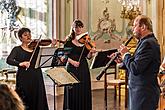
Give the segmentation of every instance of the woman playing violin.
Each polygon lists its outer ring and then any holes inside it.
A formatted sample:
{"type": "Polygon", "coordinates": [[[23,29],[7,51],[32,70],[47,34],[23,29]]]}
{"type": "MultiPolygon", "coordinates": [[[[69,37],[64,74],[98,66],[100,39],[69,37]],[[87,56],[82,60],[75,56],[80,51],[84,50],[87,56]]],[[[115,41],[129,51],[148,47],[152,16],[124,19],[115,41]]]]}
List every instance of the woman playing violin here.
{"type": "Polygon", "coordinates": [[[67,88],[65,86],[64,95],[64,105],[63,109],[65,110],[68,109],[67,107],[69,107],[70,110],[92,110],[92,106],[91,89],[91,83],[90,72],[88,66],[87,59],[90,59],[95,51],[95,48],[87,49],[85,45],[80,43],[78,39],[76,37],[81,34],[82,34],[83,25],[82,21],[76,19],[73,23],[71,27],[71,31],[69,35],[68,35],[66,39],[66,43],[64,44],[64,48],[72,48],[72,50],[68,57],[68,61],[66,67],[68,72],[74,74],[74,76],[81,82],[76,84],[75,84],[67,91],[69,91],[68,94],[66,92],[67,88]],[[67,95],[69,96],[69,105],[67,106],[67,95]]]}
{"type": "Polygon", "coordinates": [[[39,52],[39,47],[37,48],[31,61],[30,63],[30,61],[33,51],[29,46],[28,44],[31,42],[31,33],[30,29],[26,28],[21,28],[18,32],[18,36],[20,40],[23,43],[19,46],[17,46],[13,48],[10,54],[7,58],[7,63],[11,65],[19,67],[18,68],[16,78],[16,91],[23,101],[27,110],[48,110],[48,106],[47,102],[46,95],[43,78],[41,68],[37,68],[37,70],[34,66],[37,58],[38,50],[39,52]]]}

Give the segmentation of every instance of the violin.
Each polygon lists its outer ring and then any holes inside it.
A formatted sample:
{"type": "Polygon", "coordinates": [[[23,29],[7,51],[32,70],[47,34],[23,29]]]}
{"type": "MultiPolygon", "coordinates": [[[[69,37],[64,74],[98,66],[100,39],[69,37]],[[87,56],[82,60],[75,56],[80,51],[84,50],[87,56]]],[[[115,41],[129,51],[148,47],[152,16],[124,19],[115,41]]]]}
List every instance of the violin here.
{"type": "Polygon", "coordinates": [[[55,41],[60,43],[65,44],[66,42],[67,41],[55,39],[55,41]]]}
{"type": "Polygon", "coordinates": [[[87,34],[83,35],[79,40],[78,38],[78,42],[85,45],[86,46],[84,46],[79,58],[78,62],[80,62],[82,56],[84,51],[84,47],[85,47],[89,50],[91,50],[91,49],[96,47],[95,43],[91,41],[91,39],[89,35],[87,34]]]}
{"type": "Polygon", "coordinates": [[[28,47],[31,49],[34,49],[36,46],[38,42],[38,46],[47,46],[51,44],[52,42],[52,40],[50,39],[41,39],[42,40],[38,41],[40,39],[34,39],[29,43],[28,47]]]}
{"type": "Polygon", "coordinates": [[[91,39],[89,35],[87,35],[89,34],[85,35],[78,40],[80,42],[78,43],[84,44],[87,49],[90,50],[91,50],[91,49],[96,47],[96,45],[94,41],[91,41],[91,39]]]}

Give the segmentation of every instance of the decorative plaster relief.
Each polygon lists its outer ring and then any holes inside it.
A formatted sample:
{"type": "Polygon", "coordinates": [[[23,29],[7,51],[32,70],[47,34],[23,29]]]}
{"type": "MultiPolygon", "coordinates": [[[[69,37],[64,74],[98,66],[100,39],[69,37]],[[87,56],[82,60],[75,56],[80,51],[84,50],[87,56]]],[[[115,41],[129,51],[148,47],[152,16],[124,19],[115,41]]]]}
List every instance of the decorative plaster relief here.
{"type": "Polygon", "coordinates": [[[90,0],[89,5],[89,32],[91,36],[91,37],[96,43],[96,48],[100,49],[104,49],[119,48],[119,44],[120,45],[127,39],[126,30],[127,29],[129,29],[126,25],[128,21],[124,19],[120,18],[121,8],[121,4],[117,2],[119,1],[114,0],[108,1],[110,0],[101,0],[103,1],[95,0],[90,0]],[[120,8],[115,8],[118,7],[120,8]]]}

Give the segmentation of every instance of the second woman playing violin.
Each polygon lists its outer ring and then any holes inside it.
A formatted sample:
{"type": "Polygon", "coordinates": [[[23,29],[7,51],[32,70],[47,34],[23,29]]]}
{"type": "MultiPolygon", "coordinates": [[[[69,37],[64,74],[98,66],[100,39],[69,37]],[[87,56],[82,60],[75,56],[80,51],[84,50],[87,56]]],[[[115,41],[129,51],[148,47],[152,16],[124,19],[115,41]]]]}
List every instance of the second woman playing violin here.
{"type": "Polygon", "coordinates": [[[64,45],[64,49],[65,47],[70,48],[72,48],[72,50],[68,57],[68,61],[66,67],[68,72],[74,74],[76,78],[81,82],[73,85],[69,90],[68,94],[66,92],[67,90],[65,87],[64,94],[64,105],[63,109],[66,110],[66,109],[75,110],[92,110],[92,103],[91,86],[91,82],[90,73],[87,61],[87,59],[90,59],[95,51],[95,48],[91,48],[90,50],[85,47],[84,48],[84,44],[82,44],[78,41],[76,37],[81,34],[82,34],[82,30],[84,26],[81,20],[75,20],[72,25],[71,27],[71,31],[66,40],[66,42],[64,45]],[[69,99],[69,105],[67,105],[67,94],[69,99]],[[83,55],[82,53],[83,51],[83,55]],[[70,108],[67,108],[68,107],[70,108]]]}
{"type": "Polygon", "coordinates": [[[48,106],[46,97],[46,93],[43,78],[41,68],[37,68],[37,70],[34,66],[36,61],[39,48],[39,47],[37,48],[33,58],[32,59],[30,63],[30,61],[33,51],[34,50],[30,49],[28,45],[31,41],[31,33],[30,29],[26,28],[21,28],[18,32],[18,36],[22,44],[19,46],[14,47],[11,52],[7,59],[7,63],[14,66],[17,66],[18,68],[16,76],[16,91],[23,101],[27,110],[48,110],[48,106]],[[28,68],[27,70],[25,69],[28,68]]]}

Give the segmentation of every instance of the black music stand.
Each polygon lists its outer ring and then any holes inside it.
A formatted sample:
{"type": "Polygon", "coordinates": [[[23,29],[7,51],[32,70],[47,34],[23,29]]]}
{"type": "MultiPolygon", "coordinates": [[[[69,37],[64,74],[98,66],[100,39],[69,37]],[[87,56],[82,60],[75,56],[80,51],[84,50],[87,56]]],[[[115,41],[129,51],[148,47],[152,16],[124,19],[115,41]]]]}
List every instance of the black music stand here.
{"type": "Polygon", "coordinates": [[[50,47],[40,47],[39,50],[36,62],[35,67],[36,68],[42,67],[41,68],[51,67],[52,59],[53,61],[54,54],[57,49],[58,48],[50,47]]]}
{"type": "MultiPolygon", "coordinates": [[[[66,86],[66,90],[67,94],[66,92],[67,102],[66,100],[67,104],[67,109],[65,110],[70,110],[69,105],[69,97],[68,93],[70,85],[72,85],[76,83],[79,83],[80,82],[73,74],[69,73],[62,67],[56,67],[54,68],[53,68],[47,71],[49,77],[53,80],[54,84],[55,84],[59,87],[66,86]]],[[[54,94],[55,96],[55,91],[54,94]]],[[[55,98],[54,99],[55,101],[55,98]]]]}
{"type": "MultiPolygon", "coordinates": [[[[51,67],[56,67],[54,68],[53,68],[47,71],[48,74],[46,75],[53,81],[54,85],[54,110],[56,109],[55,98],[55,85],[60,86],[70,85],[74,83],[79,83],[79,82],[74,75],[71,74],[66,71],[63,67],[64,65],[65,67],[68,58],[67,55],[70,54],[71,48],[62,48],[46,47],[41,47],[38,54],[37,60],[35,66],[35,68],[39,68],[40,66],[40,68],[51,67]],[[62,58],[63,60],[60,59],[62,58]]],[[[68,108],[67,110],[69,110],[69,105],[68,108]]],[[[67,102],[68,104],[68,100],[67,98],[67,102]]]]}
{"type": "MultiPolygon", "coordinates": [[[[41,68],[54,67],[65,66],[67,61],[67,55],[70,53],[71,49],[72,48],[62,48],[46,47],[40,47],[38,55],[35,66],[35,68],[41,68]],[[61,61],[61,58],[63,58],[63,61],[61,61]]],[[[49,74],[46,75],[53,81],[54,85],[54,110],[56,109],[55,98],[55,85],[59,85],[58,84],[49,74]]]]}
{"type": "Polygon", "coordinates": [[[108,56],[112,54],[113,53],[117,52],[117,49],[109,49],[111,50],[106,50],[97,52],[95,55],[90,67],[90,69],[101,68],[99,67],[104,67],[96,78],[97,80],[101,80],[100,79],[103,75],[105,76],[104,83],[104,106],[105,110],[107,110],[107,81],[106,77],[105,73],[106,75],[106,70],[111,66],[116,65],[116,61],[115,63],[114,59],[111,58],[111,59],[106,56],[108,56]]]}
{"type": "MultiPolygon", "coordinates": [[[[111,59],[106,56],[113,54],[112,53],[118,52],[117,51],[117,49],[110,49],[108,50],[102,50],[96,53],[91,64],[90,69],[93,69],[102,67],[106,66],[106,65],[110,60],[111,59]]],[[[115,65],[117,63],[113,61],[111,64],[111,65],[115,65]]]]}
{"type": "Polygon", "coordinates": [[[35,68],[42,67],[40,68],[52,67],[61,66],[65,66],[67,61],[68,55],[68,53],[69,55],[72,48],[62,48],[46,47],[40,47],[40,48],[36,62],[35,67],[35,68]],[[63,61],[61,59],[62,57],[63,61]]]}

